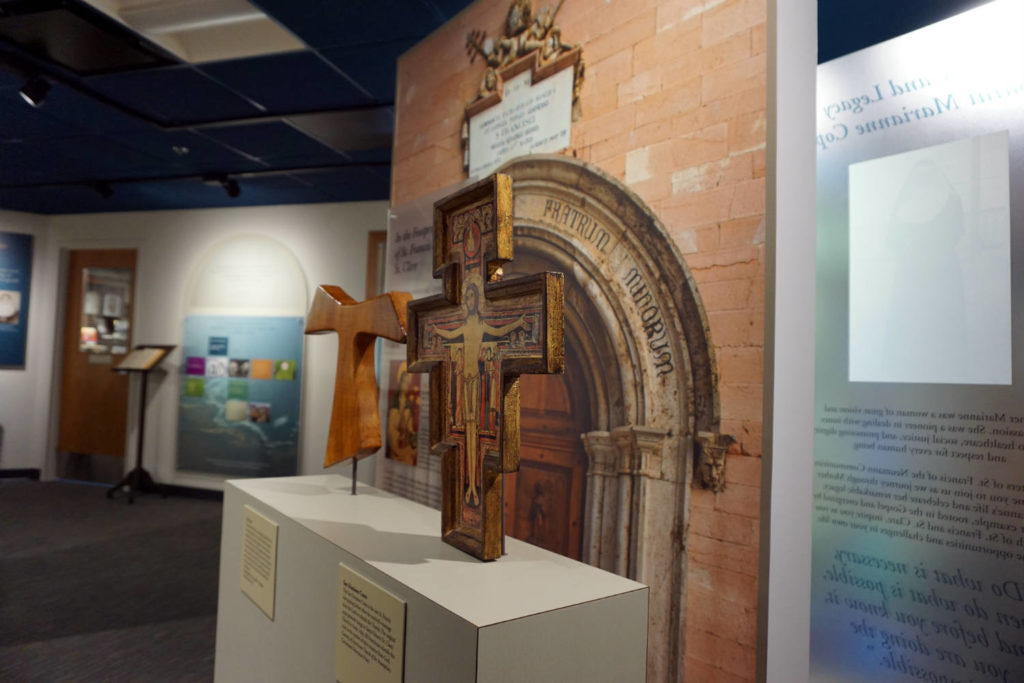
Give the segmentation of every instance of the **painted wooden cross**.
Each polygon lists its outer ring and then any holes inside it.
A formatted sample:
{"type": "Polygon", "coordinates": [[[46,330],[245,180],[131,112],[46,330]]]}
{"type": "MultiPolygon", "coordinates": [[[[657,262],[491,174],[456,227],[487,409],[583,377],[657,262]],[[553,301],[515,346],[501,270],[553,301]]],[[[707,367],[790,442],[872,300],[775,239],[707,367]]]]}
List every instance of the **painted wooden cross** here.
{"type": "Polygon", "coordinates": [[[473,185],[434,205],[434,278],[443,277],[443,294],[410,302],[408,309],[408,371],[431,373],[430,412],[432,451],[442,457],[442,532],[445,541],[483,560],[493,560],[504,552],[502,474],[519,470],[519,373],[562,373],[564,364],[562,273],[543,273],[501,281],[501,265],[513,258],[512,178],[499,174],[473,185]]]}
{"type": "Polygon", "coordinates": [[[390,292],[361,303],[346,294],[339,286],[321,285],[317,290],[307,321],[305,332],[311,334],[334,332],[338,333],[338,352],[333,404],[327,445],[324,461],[326,467],[351,457],[358,459],[375,453],[382,444],[378,407],[378,390],[374,370],[374,343],[377,336],[404,343],[406,335],[406,305],[412,296],[403,292],[390,292]]]}

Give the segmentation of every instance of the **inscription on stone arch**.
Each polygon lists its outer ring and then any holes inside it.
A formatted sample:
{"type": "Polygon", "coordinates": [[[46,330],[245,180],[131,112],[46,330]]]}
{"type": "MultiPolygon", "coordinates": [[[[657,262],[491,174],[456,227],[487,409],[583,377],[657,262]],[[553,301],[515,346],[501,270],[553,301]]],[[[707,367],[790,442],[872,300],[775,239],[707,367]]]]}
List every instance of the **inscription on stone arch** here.
{"type": "Polygon", "coordinates": [[[514,217],[517,233],[517,250],[532,251],[557,264],[587,292],[604,319],[610,335],[624,347],[624,359],[637,368],[623,368],[620,374],[627,393],[635,393],[633,414],[622,416],[628,423],[669,428],[678,435],[717,430],[718,414],[707,325],[694,284],[678,251],[653,212],[625,186],[592,166],[561,156],[534,156],[511,162],[501,170],[513,177],[515,198],[514,217]]]}

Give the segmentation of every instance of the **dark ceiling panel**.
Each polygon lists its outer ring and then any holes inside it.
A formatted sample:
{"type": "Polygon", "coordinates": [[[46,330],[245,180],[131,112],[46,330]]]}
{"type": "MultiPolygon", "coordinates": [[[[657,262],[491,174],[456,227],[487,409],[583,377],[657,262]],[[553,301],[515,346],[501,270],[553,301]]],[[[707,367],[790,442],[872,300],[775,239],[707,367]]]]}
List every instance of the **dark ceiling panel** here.
{"type": "Polygon", "coordinates": [[[10,185],[49,181],[53,177],[57,166],[63,163],[64,159],[52,160],[47,163],[40,159],[36,150],[28,143],[15,142],[0,144],[0,185],[10,185]]]}
{"type": "Polygon", "coordinates": [[[340,202],[382,200],[388,199],[390,190],[390,166],[377,168],[363,168],[359,167],[295,174],[301,180],[309,183],[329,196],[331,200],[340,202]]]}
{"type": "Polygon", "coordinates": [[[201,65],[200,69],[214,79],[238,93],[262,105],[271,113],[283,113],[339,109],[372,104],[373,100],[313,52],[304,51],[201,65]]]}
{"type": "Polygon", "coordinates": [[[143,177],[158,173],[160,162],[152,156],[125,147],[112,138],[104,136],[77,136],[72,138],[42,139],[24,143],[20,146],[25,165],[33,169],[46,171],[49,177],[58,182],[83,181],[88,182],[96,178],[143,177]]]}
{"type": "Polygon", "coordinates": [[[16,93],[11,93],[12,100],[16,100],[23,107],[22,118],[30,118],[41,114],[61,122],[66,126],[65,136],[76,132],[96,134],[117,134],[149,130],[152,127],[142,120],[123,113],[115,108],[102,103],[70,88],[59,84],[54,84],[42,108],[36,109],[28,108],[16,93]]]}
{"type": "Polygon", "coordinates": [[[899,0],[860,0],[853,2],[846,0],[818,0],[818,62],[822,63],[896,37],[987,3],[991,0],[899,0]]]}
{"type": "Polygon", "coordinates": [[[47,214],[108,212],[114,211],[168,210],[308,203],[319,203],[338,200],[316,188],[287,177],[253,180],[240,179],[241,195],[231,199],[221,187],[191,180],[152,182],[114,185],[114,196],[106,199],[93,189],[83,186],[70,186],[45,190],[31,189],[8,190],[0,188],[0,205],[9,209],[47,214]]]}
{"type": "Polygon", "coordinates": [[[119,138],[124,145],[153,156],[173,172],[184,174],[201,174],[210,172],[231,173],[260,170],[266,168],[264,164],[247,158],[204,136],[188,131],[169,131],[151,130],[144,133],[130,134],[119,138]]]}
{"type": "Polygon", "coordinates": [[[383,147],[381,148],[362,150],[351,150],[346,152],[346,155],[354,162],[360,163],[375,164],[385,163],[390,164],[392,155],[392,151],[391,147],[383,147]]]}
{"type": "Polygon", "coordinates": [[[236,149],[268,162],[275,162],[275,166],[281,166],[283,162],[295,160],[300,165],[318,165],[343,163],[346,159],[334,151],[285,123],[279,122],[269,122],[204,129],[203,135],[236,149]]]}
{"type": "MultiPolygon", "coordinates": [[[[424,0],[308,0],[302,3],[291,0],[252,0],[257,5],[313,48],[336,46],[351,46],[388,40],[420,39],[445,22],[448,17],[432,2],[424,0]]],[[[468,0],[461,6],[470,4],[468,0]]]]}
{"type": "Polygon", "coordinates": [[[398,57],[419,41],[408,39],[377,43],[365,46],[328,48],[321,50],[321,54],[351,78],[369,91],[378,102],[394,102],[396,86],[396,67],[398,57]],[[367,54],[373,54],[372,60],[367,58],[367,54]]]}
{"type": "Polygon", "coordinates": [[[135,34],[123,25],[84,3],[71,1],[42,0],[38,1],[16,0],[3,3],[3,11],[0,15],[0,37],[20,47],[38,58],[57,63],[79,74],[86,74],[169,65],[179,61],[166,51],[135,34]]]}
{"type": "Polygon", "coordinates": [[[260,205],[302,203],[318,203],[334,201],[331,195],[314,186],[287,175],[253,178],[243,178],[239,181],[243,196],[246,202],[260,205]]]}
{"type": "Polygon", "coordinates": [[[19,88],[25,83],[25,79],[19,77],[12,73],[0,69],[0,90],[12,88],[19,88]]]}
{"type": "Polygon", "coordinates": [[[190,67],[171,68],[92,77],[86,80],[88,85],[105,95],[166,124],[184,124],[216,120],[257,116],[263,113],[258,107],[190,67]]]}
{"type": "Polygon", "coordinates": [[[39,189],[6,189],[0,188],[0,204],[4,209],[43,214],[53,214],[90,211],[98,210],[86,208],[93,199],[101,199],[98,194],[83,188],[71,187],[69,188],[39,189]]]}
{"type": "Polygon", "coordinates": [[[390,147],[394,130],[394,110],[390,107],[377,107],[347,111],[328,112],[287,117],[286,121],[299,130],[335,150],[347,152],[357,150],[390,147]]]}
{"type": "Polygon", "coordinates": [[[50,115],[45,111],[29,107],[20,97],[16,91],[0,91],[0,140],[27,140],[65,136],[69,134],[66,124],[50,115]]]}

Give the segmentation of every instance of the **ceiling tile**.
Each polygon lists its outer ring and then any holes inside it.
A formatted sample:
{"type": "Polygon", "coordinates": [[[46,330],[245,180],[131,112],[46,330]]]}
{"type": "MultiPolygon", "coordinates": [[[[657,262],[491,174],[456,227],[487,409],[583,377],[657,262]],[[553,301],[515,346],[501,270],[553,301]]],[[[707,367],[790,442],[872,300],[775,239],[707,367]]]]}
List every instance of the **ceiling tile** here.
{"type": "Polygon", "coordinates": [[[305,51],[207,64],[198,67],[209,76],[229,88],[262,105],[271,113],[283,113],[337,109],[372,104],[373,100],[313,52],[305,51]]]}
{"type": "Polygon", "coordinates": [[[387,200],[390,193],[390,166],[377,168],[355,167],[303,173],[293,175],[321,190],[338,202],[353,201],[387,200]]]}
{"type": "Polygon", "coordinates": [[[20,185],[28,183],[44,182],[53,177],[60,177],[61,168],[66,162],[61,158],[44,160],[39,155],[36,149],[29,143],[15,142],[13,143],[0,143],[0,185],[20,185]]]}
{"type": "Polygon", "coordinates": [[[0,91],[0,140],[6,141],[17,140],[26,140],[67,136],[79,131],[54,118],[44,108],[34,108],[24,102],[15,91],[0,91]]]}
{"type": "Polygon", "coordinates": [[[320,54],[369,92],[380,102],[395,102],[397,58],[415,44],[417,40],[409,39],[377,43],[371,46],[324,48],[320,54]],[[374,55],[373,59],[366,59],[367,52],[374,55]]]}
{"type": "Polygon", "coordinates": [[[855,4],[844,0],[819,0],[817,21],[818,33],[818,62],[822,63],[917,29],[985,4],[988,0],[934,0],[898,3],[898,11],[890,0],[861,0],[855,4]]]}
{"type": "Polygon", "coordinates": [[[335,150],[340,151],[374,149],[391,145],[394,132],[394,108],[389,106],[381,106],[352,110],[327,112],[289,116],[284,120],[295,128],[335,150]]]}
{"type": "Polygon", "coordinates": [[[346,151],[345,155],[353,162],[369,164],[390,164],[392,155],[392,150],[390,146],[371,149],[346,151]]]}
{"type": "Polygon", "coordinates": [[[105,199],[90,186],[70,186],[47,189],[0,189],[0,205],[8,209],[48,214],[154,210],[166,210],[308,203],[320,203],[337,200],[329,194],[287,176],[254,180],[244,179],[240,181],[242,193],[238,198],[229,198],[222,188],[191,180],[114,184],[114,196],[105,199]]]}
{"type": "Polygon", "coordinates": [[[83,211],[82,206],[93,198],[87,195],[91,194],[97,199],[102,199],[98,194],[83,188],[25,189],[8,189],[0,188],[0,204],[4,209],[44,214],[51,214],[70,213],[83,211]]]}
{"type": "Polygon", "coordinates": [[[17,76],[4,70],[0,69],[0,90],[11,88],[19,88],[24,85],[25,79],[17,77],[17,76]]]}
{"type": "MultiPolygon", "coordinates": [[[[469,4],[471,0],[255,0],[276,22],[310,45],[259,57],[226,59],[217,38],[209,42],[201,65],[178,65],[77,78],[59,68],[52,72],[100,95],[96,98],[56,81],[43,108],[26,107],[17,94],[23,79],[0,69],[0,207],[48,213],[239,206],[257,204],[385,199],[389,192],[396,59],[412,45],[469,4]],[[231,200],[220,187],[206,185],[193,178],[212,173],[241,174],[242,196],[231,200]],[[315,173],[244,177],[244,173],[321,166],[333,168],[315,173]],[[91,186],[97,179],[114,180],[115,196],[105,201],[91,186]],[[235,120],[278,114],[283,119],[242,124],[235,120]],[[3,185],[48,186],[13,190],[3,185]],[[124,182],[151,177],[172,179],[141,182],[124,182]],[[187,154],[175,153],[174,147],[189,149],[187,154]],[[288,116],[299,111],[319,113],[288,116]]],[[[222,38],[227,41],[255,42],[253,38],[230,31],[222,38]]]]}
{"type": "Polygon", "coordinates": [[[162,131],[154,129],[146,132],[122,136],[120,140],[125,145],[150,155],[183,174],[216,172],[233,173],[258,170],[266,167],[266,165],[241,155],[211,139],[190,131],[162,131]],[[175,147],[187,152],[175,151],[175,147]]]}
{"type": "Polygon", "coordinates": [[[152,127],[143,120],[122,112],[113,106],[105,104],[64,85],[54,84],[40,111],[61,122],[67,127],[67,134],[78,132],[98,134],[105,133],[117,133],[148,130],[152,127]]]}
{"type": "Polygon", "coordinates": [[[157,174],[160,169],[160,162],[152,156],[136,151],[122,145],[114,139],[106,136],[78,136],[70,138],[40,139],[17,145],[5,146],[5,153],[9,151],[18,164],[33,172],[45,171],[48,182],[90,181],[124,177],[141,177],[157,174]]]}
{"type": "Polygon", "coordinates": [[[263,113],[257,106],[190,67],[169,68],[99,76],[87,79],[88,85],[100,92],[165,124],[184,124],[216,120],[257,116],[263,113]]]}
{"type": "Polygon", "coordinates": [[[285,123],[279,121],[203,129],[203,135],[280,167],[286,163],[302,166],[343,163],[346,159],[332,150],[285,123]]]}
{"type": "MultiPolygon", "coordinates": [[[[312,47],[347,46],[396,40],[421,38],[442,24],[447,18],[437,5],[429,2],[402,0],[311,0],[304,2],[289,0],[253,0],[253,2],[312,47]]],[[[467,0],[463,6],[471,3],[467,0]]]]}

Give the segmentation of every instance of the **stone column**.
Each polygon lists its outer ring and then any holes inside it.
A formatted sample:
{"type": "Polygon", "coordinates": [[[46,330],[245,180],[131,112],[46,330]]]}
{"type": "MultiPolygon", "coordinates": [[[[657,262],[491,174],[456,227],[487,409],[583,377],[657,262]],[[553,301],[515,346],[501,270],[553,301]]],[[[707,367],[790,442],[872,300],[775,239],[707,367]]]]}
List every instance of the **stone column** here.
{"type": "Polygon", "coordinates": [[[669,662],[677,653],[672,641],[674,606],[680,595],[679,565],[682,551],[675,525],[685,489],[676,477],[678,466],[677,442],[668,429],[642,426],[628,427],[634,494],[629,570],[629,577],[650,586],[648,649],[648,680],[666,680],[669,662]]]}
{"type": "Polygon", "coordinates": [[[610,571],[615,571],[615,530],[617,518],[615,503],[617,499],[614,480],[617,476],[617,466],[618,454],[612,442],[610,432],[595,431],[581,435],[584,448],[589,460],[586,477],[586,494],[584,529],[583,560],[589,564],[610,571]]]}

